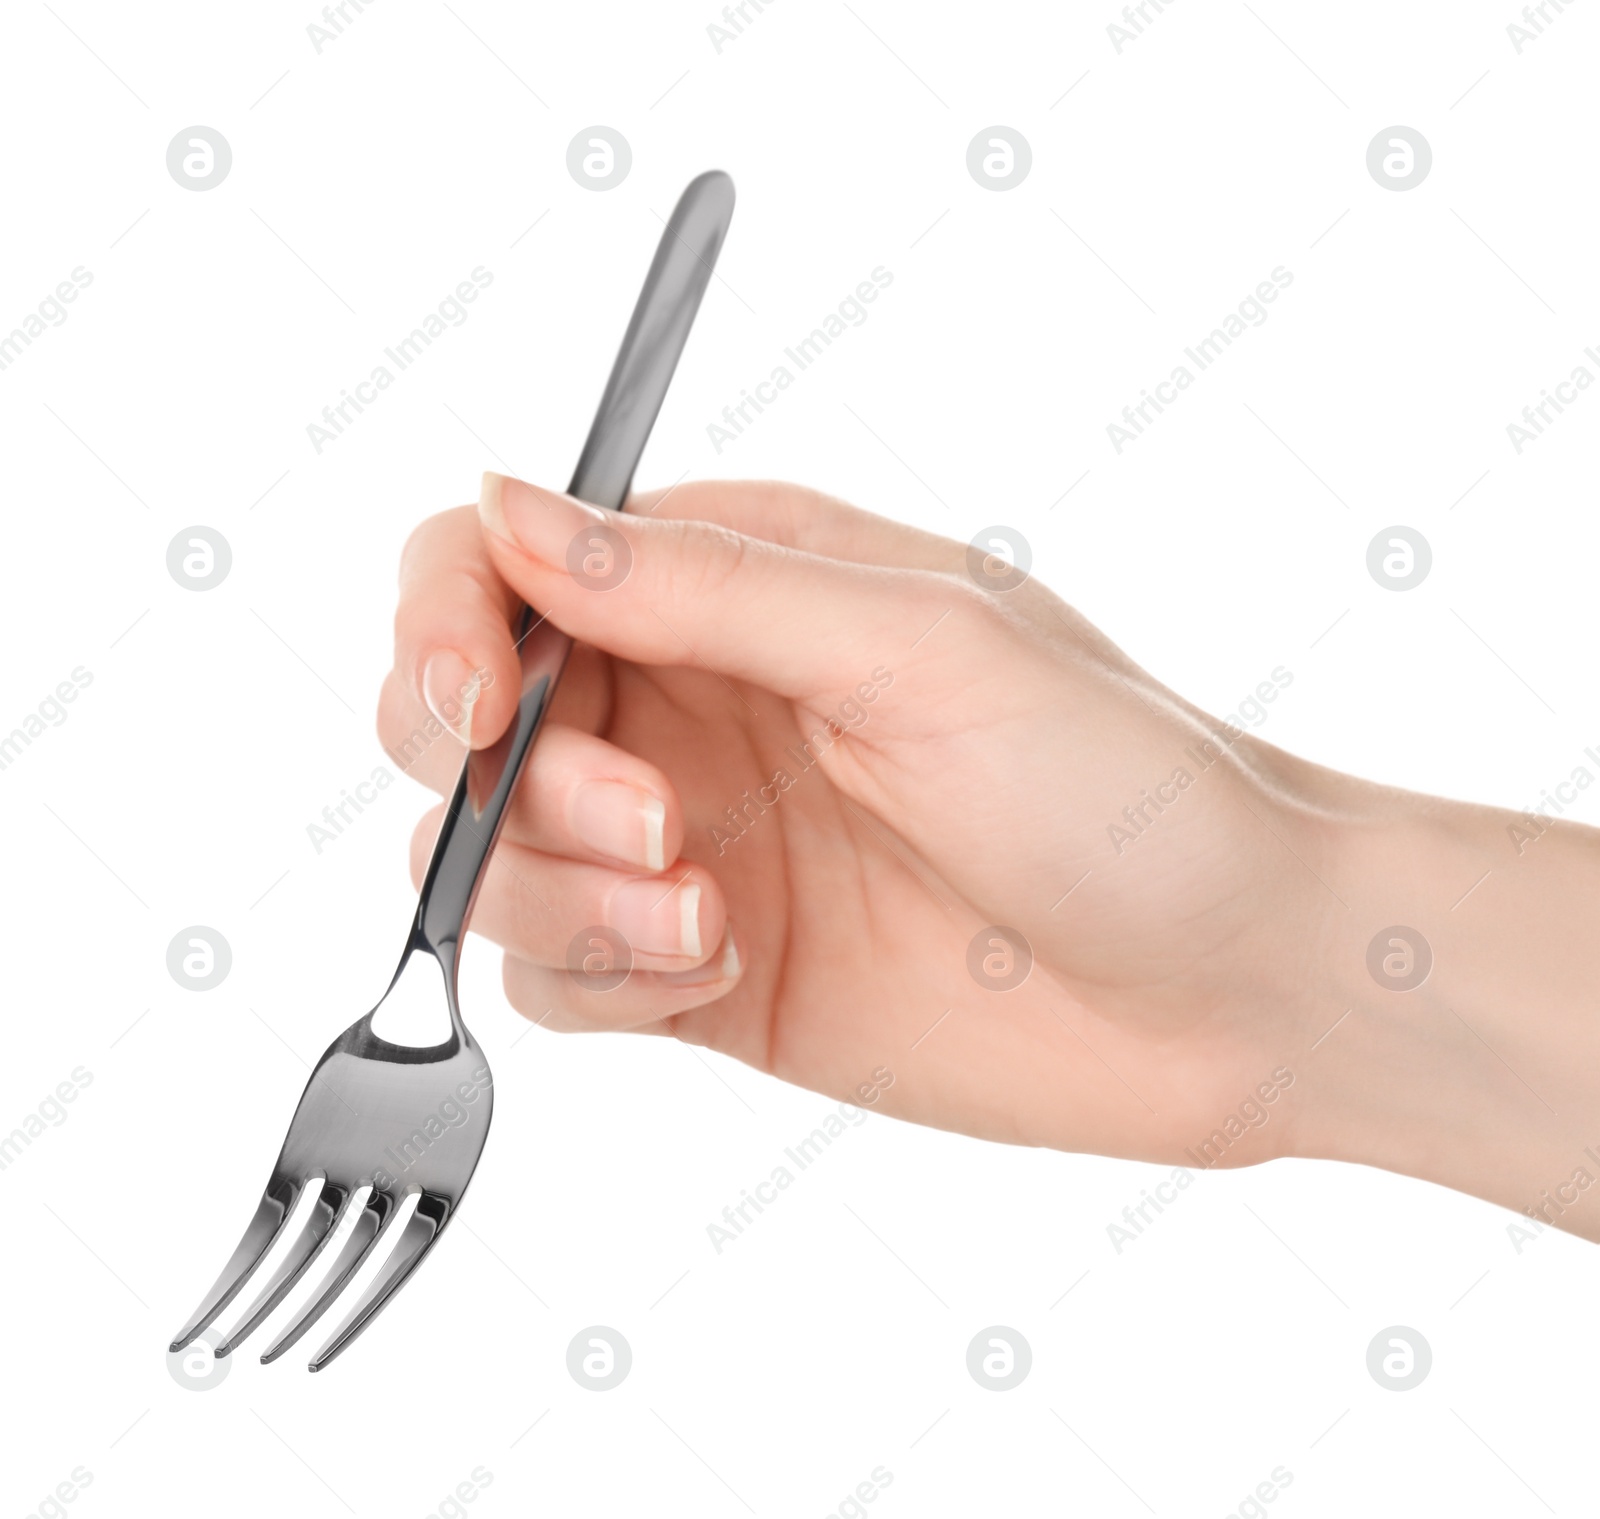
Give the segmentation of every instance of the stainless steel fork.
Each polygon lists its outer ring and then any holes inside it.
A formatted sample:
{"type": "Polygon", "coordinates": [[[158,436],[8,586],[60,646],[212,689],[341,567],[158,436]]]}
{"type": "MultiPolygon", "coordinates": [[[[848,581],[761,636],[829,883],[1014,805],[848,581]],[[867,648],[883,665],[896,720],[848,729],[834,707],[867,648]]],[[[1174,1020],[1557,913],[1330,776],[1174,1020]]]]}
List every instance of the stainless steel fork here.
{"type": "MultiPolygon", "coordinates": [[[[515,722],[493,747],[470,753],[446,812],[398,968],[382,1000],[329,1045],[308,1082],[256,1212],[225,1269],[170,1348],[176,1352],[200,1337],[230,1305],[279,1237],[306,1188],[321,1185],[297,1235],[235,1329],[213,1351],[225,1356],[253,1332],[315,1264],[351,1210],[360,1210],[323,1281],[323,1289],[260,1357],[268,1363],[287,1351],[326,1312],[372,1252],[387,1242],[405,1199],[418,1199],[392,1250],[308,1368],[318,1372],[351,1343],[406,1281],[455,1215],[483,1151],[494,1094],[487,1058],[462,1019],[456,990],[461,942],[506,809],[570,651],[572,640],[525,608],[520,625],[521,697],[515,722]],[[379,1009],[401,998],[443,999],[452,1026],[449,1039],[423,1049],[388,1042],[372,1030],[379,1009]]],[[[735,197],[729,176],[714,170],[695,179],[680,198],[655,253],[569,489],[570,495],[619,511],[726,236],[735,197]]]]}

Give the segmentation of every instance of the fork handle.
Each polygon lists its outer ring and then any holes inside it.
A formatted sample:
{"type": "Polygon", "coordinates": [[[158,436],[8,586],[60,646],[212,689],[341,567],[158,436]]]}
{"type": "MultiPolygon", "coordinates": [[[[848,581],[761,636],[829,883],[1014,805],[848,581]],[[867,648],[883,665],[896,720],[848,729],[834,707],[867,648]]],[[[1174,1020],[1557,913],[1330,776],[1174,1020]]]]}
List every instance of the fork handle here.
{"type": "MultiPolygon", "coordinates": [[[[734,201],[732,180],[719,170],[698,176],[684,191],[661,237],[567,493],[606,510],[622,509],[632,477],[666,393],[728,229],[734,201]]],[[[515,721],[493,746],[469,753],[447,811],[421,891],[407,954],[420,947],[431,951],[445,967],[453,1017],[459,1017],[454,994],[459,948],[510,798],[549,707],[572,646],[572,639],[525,607],[518,632],[522,687],[515,721]]]]}

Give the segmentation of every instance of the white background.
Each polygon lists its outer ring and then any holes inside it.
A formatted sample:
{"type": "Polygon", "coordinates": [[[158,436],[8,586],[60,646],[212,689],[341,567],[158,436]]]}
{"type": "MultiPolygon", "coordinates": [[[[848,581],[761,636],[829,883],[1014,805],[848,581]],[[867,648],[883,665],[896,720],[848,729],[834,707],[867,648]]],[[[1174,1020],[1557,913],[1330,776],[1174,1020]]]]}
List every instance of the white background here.
{"type": "Polygon", "coordinates": [[[496,1074],[496,1126],[459,1224],[359,1345],[321,1376],[242,1352],[219,1388],[196,1396],[169,1377],[164,1345],[234,1245],[316,1053],[382,990],[412,906],[404,856],[424,794],[404,780],[318,855],[306,827],[384,759],[372,730],[401,541],[423,516],[473,497],[484,466],[564,484],[662,223],[684,182],[715,165],[738,182],[734,228],[639,478],[791,477],[964,540],[993,522],[1025,533],[1039,574],[1164,680],[1222,714],[1279,664],[1294,672],[1264,736],[1325,763],[1446,795],[1526,806],[1600,746],[1593,666],[1596,393],[1518,456],[1505,427],[1600,342],[1593,286],[1596,11],[1572,6],[1518,55],[1512,4],[1177,0],[1119,55],[1106,4],[931,7],[889,0],[776,0],[718,53],[711,0],[535,8],[477,0],[377,0],[318,54],[312,5],[12,3],[2,20],[0,333],[82,265],[94,282],[0,377],[5,523],[0,731],[10,731],[79,665],[93,685],[0,776],[9,970],[0,1132],[82,1065],[93,1083],[0,1177],[3,1511],[22,1515],[84,1465],[72,1514],[425,1515],[480,1465],[493,1474],[469,1513],[829,1515],[876,1466],[894,1473],[870,1514],[1228,1515],[1277,1466],[1294,1473],[1273,1515],[1591,1513],[1596,1249],[1553,1232],[1516,1251],[1505,1211],[1419,1183],[1327,1163],[1208,1175],[1120,1255],[1106,1229],[1166,1168],[1003,1148],[868,1117],[720,1256],[705,1229],[832,1105],[673,1041],[526,1033],[483,942],[468,951],[462,1000],[496,1074]],[[320,456],[305,428],[478,265],[494,278],[469,315],[320,456]],[[705,427],[880,264],[894,279],[872,311],[720,456],[705,427]],[[1294,281],[1256,327],[1121,456],[1105,428],[1280,264],[1294,281]],[[1397,522],[1427,535],[1435,567],[1416,591],[1388,592],[1365,569],[1367,542],[1397,522]],[[567,1375],[566,1344],[587,1324],[615,1326],[633,1347],[630,1378],[600,1395],[567,1375]],[[232,974],[207,994],[174,985],[165,947],[185,925],[211,925],[233,946],[232,974]],[[1034,1369],[1014,1392],[980,1389],[964,1366],[972,1335],[999,1323],[1027,1337],[1034,1369]],[[1433,1346],[1430,1378],[1401,1395],[1368,1376],[1365,1347],[1387,1325],[1411,1325],[1433,1346]],[[597,122],[630,140],[633,171],[606,194],[567,173],[567,142],[597,122]],[[1368,175],[1367,143],[1398,123],[1432,143],[1428,180],[1396,194],[1368,175]],[[194,523],[228,538],[233,571],[205,594],[175,584],[166,545],[194,523]],[[1003,194],[968,175],[967,143],[996,123],[1029,139],[1032,173],[1003,194]],[[168,175],[167,143],[196,123],[232,144],[228,179],[196,194],[168,175]]]}

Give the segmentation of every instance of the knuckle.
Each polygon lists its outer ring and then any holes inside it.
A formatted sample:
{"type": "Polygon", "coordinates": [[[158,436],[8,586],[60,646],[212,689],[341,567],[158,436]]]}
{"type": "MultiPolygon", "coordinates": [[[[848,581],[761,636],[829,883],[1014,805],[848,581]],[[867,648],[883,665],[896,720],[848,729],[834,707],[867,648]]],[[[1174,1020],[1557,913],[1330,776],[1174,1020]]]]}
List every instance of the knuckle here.
{"type": "Polygon", "coordinates": [[[685,600],[725,598],[745,576],[749,567],[751,540],[722,524],[683,521],[672,523],[676,544],[682,551],[673,555],[673,580],[685,600]]]}

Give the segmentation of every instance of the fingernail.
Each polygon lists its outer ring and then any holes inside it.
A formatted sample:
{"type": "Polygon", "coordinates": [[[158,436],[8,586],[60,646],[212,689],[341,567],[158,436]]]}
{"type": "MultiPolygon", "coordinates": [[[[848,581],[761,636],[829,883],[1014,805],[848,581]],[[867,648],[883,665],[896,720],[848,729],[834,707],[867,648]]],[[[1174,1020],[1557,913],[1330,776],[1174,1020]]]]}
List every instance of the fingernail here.
{"type": "Polygon", "coordinates": [[[686,971],[662,973],[662,982],[678,986],[701,986],[735,979],[741,971],[741,963],[732,923],[726,925],[720,950],[703,964],[686,971]]]}
{"type": "Polygon", "coordinates": [[[608,917],[611,925],[624,935],[635,953],[699,959],[702,954],[699,915],[702,887],[687,880],[677,886],[657,878],[623,883],[612,895],[608,917]]]}
{"type": "Polygon", "coordinates": [[[479,503],[479,518],[484,528],[549,565],[564,565],[567,547],[576,533],[609,515],[556,491],[537,490],[525,482],[492,472],[483,473],[479,503]]]}
{"type": "Polygon", "coordinates": [[[433,715],[465,744],[470,745],[473,708],[481,688],[481,678],[471,665],[456,650],[446,649],[434,652],[428,659],[423,672],[422,683],[424,699],[433,715]]]}
{"type": "Polygon", "coordinates": [[[617,860],[658,872],[665,869],[664,842],[665,805],[660,799],[624,781],[588,781],[576,788],[571,802],[570,820],[574,831],[588,846],[617,860]]]}
{"type": "Polygon", "coordinates": [[[495,472],[486,471],[482,475],[478,507],[481,524],[488,530],[505,539],[515,541],[506,523],[503,505],[503,492],[508,478],[495,472]]]}

